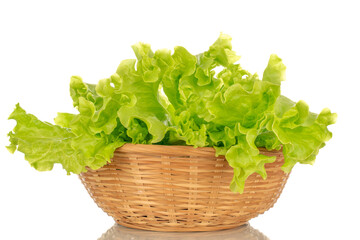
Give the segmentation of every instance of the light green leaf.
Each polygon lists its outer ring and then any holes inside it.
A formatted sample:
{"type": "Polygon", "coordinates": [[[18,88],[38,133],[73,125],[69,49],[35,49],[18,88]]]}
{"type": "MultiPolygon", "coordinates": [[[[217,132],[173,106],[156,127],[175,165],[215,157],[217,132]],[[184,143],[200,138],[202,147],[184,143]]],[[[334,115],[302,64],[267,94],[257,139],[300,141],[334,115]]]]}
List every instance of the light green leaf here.
{"type": "MultiPolygon", "coordinates": [[[[25,159],[29,162],[31,166],[40,171],[47,171],[52,170],[54,164],[60,163],[69,175],[70,172],[78,174],[86,170],[85,167],[88,166],[91,168],[96,169],[109,162],[115,149],[125,144],[122,139],[116,139],[116,141],[110,142],[107,139],[92,135],[85,132],[79,135],[75,135],[69,128],[65,128],[38,120],[34,115],[27,114],[18,104],[9,118],[18,121],[13,131],[9,133],[11,145],[8,147],[11,152],[17,150],[25,154],[25,159]]],[[[61,117],[72,118],[76,115],[70,115],[62,114],[61,117]]],[[[67,124],[72,122],[71,121],[63,121],[67,124]]]]}

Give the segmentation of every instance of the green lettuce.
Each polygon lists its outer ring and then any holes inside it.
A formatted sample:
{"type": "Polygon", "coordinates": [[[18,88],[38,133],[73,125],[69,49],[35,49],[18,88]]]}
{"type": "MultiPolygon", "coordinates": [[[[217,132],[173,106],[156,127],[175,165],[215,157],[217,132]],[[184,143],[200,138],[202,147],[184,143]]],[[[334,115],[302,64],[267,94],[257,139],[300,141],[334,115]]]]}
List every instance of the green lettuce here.
{"type": "Polygon", "coordinates": [[[276,157],[270,157],[260,154],[259,148],[282,150],[285,161],[282,169],[289,173],[296,163],[313,164],[319,151],[332,136],[327,126],[336,122],[336,115],[326,108],[319,114],[310,112],[307,104],[303,101],[294,102],[281,94],[281,82],[285,80],[285,66],[280,58],[275,54],[271,55],[261,80],[257,73],[253,74],[242,68],[237,62],[241,58],[232,50],[231,37],[222,33],[214,44],[205,52],[193,56],[184,47],[176,46],[173,53],[165,48],[153,52],[149,44],[139,43],[132,46],[136,59],[123,60],[114,74],[94,84],[85,83],[80,76],[72,76],[70,83],[70,95],[73,101],[73,106],[78,110],[77,114],[59,113],[55,119],[55,125],[38,120],[35,116],[27,113],[18,104],[9,118],[17,121],[15,128],[8,135],[11,143],[7,148],[12,153],[17,150],[25,154],[25,159],[36,169],[40,171],[52,170],[54,163],[60,163],[67,172],[77,174],[86,171],[87,167],[94,169],[100,168],[110,161],[115,150],[126,143],[170,145],[188,145],[196,147],[213,147],[216,151],[216,155],[224,155],[229,164],[234,170],[233,180],[229,183],[231,191],[242,193],[247,179],[251,174],[258,174],[265,179],[267,175],[264,164],[274,162],[276,157]]]}
{"type": "Polygon", "coordinates": [[[116,148],[121,147],[125,142],[118,138],[112,141],[108,138],[89,134],[85,131],[76,136],[69,128],[65,128],[38,120],[35,116],[27,113],[18,104],[9,118],[17,121],[17,124],[12,132],[8,134],[10,138],[10,144],[7,148],[12,153],[16,150],[25,153],[25,159],[29,162],[31,166],[40,171],[52,170],[54,163],[60,163],[69,175],[70,172],[78,174],[85,171],[85,165],[93,169],[97,169],[109,162],[116,148]]]}

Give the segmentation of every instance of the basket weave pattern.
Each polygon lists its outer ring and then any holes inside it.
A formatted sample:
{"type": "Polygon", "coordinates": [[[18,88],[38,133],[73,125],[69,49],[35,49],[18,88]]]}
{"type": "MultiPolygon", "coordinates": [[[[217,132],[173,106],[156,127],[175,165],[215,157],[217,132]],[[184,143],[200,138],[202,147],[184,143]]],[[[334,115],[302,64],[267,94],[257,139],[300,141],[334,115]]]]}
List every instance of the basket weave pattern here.
{"type": "Polygon", "coordinates": [[[283,155],[281,151],[268,151],[260,149],[261,154],[269,156],[276,156],[276,161],[265,165],[267,173],[267,179],[263,180],[259,174],[253,174],[247,179],[245,189],[243,194],[234,193],[230,191],[229,187],[233,174],[233,170],[228,164],[224,156],[215,157],[214,149],[209,147],[199,148],[194,148],[190,146],[171,146],[127,144],[115,151],[112,162],[97,170],[91,170],[80,174],[80,178],[87,190],[98,206],[115,219],[116,222],[124,226],[141,229],[161,231],[208,231],[232,228],[243,224],[272,207],[280,195],[288,177],[280,168],[283,163],[283,155]]]}

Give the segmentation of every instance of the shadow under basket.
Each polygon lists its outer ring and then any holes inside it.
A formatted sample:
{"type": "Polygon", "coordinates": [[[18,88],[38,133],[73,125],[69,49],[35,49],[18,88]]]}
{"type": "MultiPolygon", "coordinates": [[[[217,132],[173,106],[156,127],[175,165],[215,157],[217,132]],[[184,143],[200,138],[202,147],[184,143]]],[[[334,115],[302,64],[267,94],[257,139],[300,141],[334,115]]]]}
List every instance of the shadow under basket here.
{"type": "Polygon", "coordinates": [[[98,170],[90,170],[79,175],[82,182],[97,205],[119,224],[128,227],[147,230],[162,231],[209,231],[234,228],[243,224],[272,207],[280,195],[288,177],[281,169],[283,162],[283,155],[281,151],[269,151],[260,148],[261,155],[276,156],[276,162],[265,164],[268,179],[264,180],[259,174],[253,174],[246,180],[244,194],[230,192],[229,186],[233,176],[233,170],[223,156],[216,157],[214,149],[210,147],[196,148],[189,146],[177,146],[126,144],[115,151],[112,161],[98,170]]]}

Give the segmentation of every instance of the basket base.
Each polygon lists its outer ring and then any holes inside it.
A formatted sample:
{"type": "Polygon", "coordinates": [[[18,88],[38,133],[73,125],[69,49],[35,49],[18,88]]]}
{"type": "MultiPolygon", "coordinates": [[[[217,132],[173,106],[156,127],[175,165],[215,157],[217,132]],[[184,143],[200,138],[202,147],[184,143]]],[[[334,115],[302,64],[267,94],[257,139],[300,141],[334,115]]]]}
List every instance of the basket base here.
{"type": "Polygon", "coordinates": [[[197,232],[214,231],[230,229],[238,227],[244,225],[248,224],[248,222],[241,222],[234,224],[229,225],[205,226],[201,227],[197,226],[191,227],[178,227],[165,226],[167,227],[161,226],[153,226],[149,225],[132,223],[128,223],[120,221],[113,219],[115,220],[117,224],[127,227],[137,229],[153,231],[166,232],[197,232]]]}

